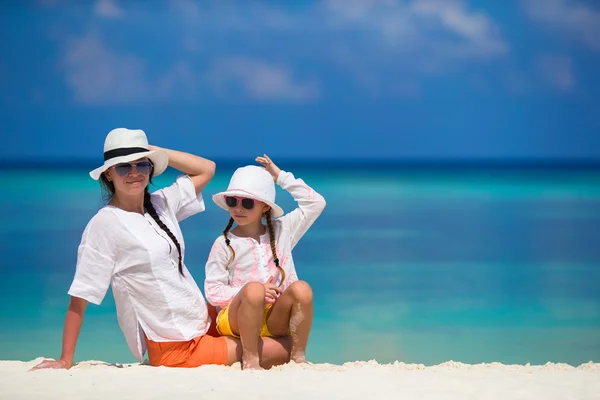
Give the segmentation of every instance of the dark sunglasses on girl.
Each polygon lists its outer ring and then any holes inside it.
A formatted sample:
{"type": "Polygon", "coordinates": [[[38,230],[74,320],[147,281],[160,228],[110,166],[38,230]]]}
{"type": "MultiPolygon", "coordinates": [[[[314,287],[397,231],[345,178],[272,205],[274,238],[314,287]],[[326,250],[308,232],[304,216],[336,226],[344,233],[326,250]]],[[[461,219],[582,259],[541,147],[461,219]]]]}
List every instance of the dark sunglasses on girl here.
{"type": "Polygon", "coordinates": [[[255,204],[255,202],[253,199],[240,197],[229,196],[225,196],[225,201],[228,207],[233,208],[237,206],[239,200],[241,203],[242,207],[249,210],[253,208],[255,204]]]}
{"type": "Polygon", "coordinates": [[[125,176],[129,174],[132,170],[134,165],[139,174],[145,175],[149,175],[152,169],[153,164],[149,161],[141,161],[136,163],[122,163],[115,165],[115,169],[116,173],[120,176],[125,176]]]}

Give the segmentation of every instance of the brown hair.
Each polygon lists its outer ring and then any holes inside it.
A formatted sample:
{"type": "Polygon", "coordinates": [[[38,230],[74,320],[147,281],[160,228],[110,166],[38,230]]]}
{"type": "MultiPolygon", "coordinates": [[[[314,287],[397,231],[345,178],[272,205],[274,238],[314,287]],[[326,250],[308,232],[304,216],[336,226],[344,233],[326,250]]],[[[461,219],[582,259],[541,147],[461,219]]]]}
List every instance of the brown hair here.
{"type": "Polygon", "coordinates": [[[235,258],[235,252],[233,248],[232,248],[230,244],[230,240],[227,235],[227,234],[233,225],[234,221],[234,220],[231,216],[226,227],[223,232],[223,234],[225,238],[226,245],[228,246],[232,253],[232,256],[229,262],[230,265],[234,260],[235,258]]]}
{"type": "MultiPolygon", "coordinates": [[[[181,246],[175,236],[159,217],[152,203],[150,194],[148,190],[148,185],[152,183],[153,169],[152,170],[149,177],[148,184],[145,189],[144,194],[144,207],[157,224],[169,237],[174,243],[178,251],[179,258],[178,263],[178,269],[180,274],[183,275],[181,246]]],[[[100,181],[104,199],[109,202],[115,194],[115,188],[113,183],[107,179],[104,173],[102,173],[100,181]]]]}
{"type": "MultiPolygon", "coordinates": [[[[274,230],[273,225],[271,219],[271,210],[268,210],[265,214],[266,221],[270,239],[270,245],[273,257],[274,262],[276,266],[279,270],[282,276],[279,286],[281,286],[285,280],[286,274],[283,268],[280,266],[276,251],[274,230]]],[[[233,225],[235,219],[230,218],[228,223],[226,227],[223,232],[225,239],[226,244],[232,252],[232,256],[228,264],[230,264],[234,261],[235,257],[235,252],[230,244],[230,240],[227,235],[227,234],[233,225]]]]}

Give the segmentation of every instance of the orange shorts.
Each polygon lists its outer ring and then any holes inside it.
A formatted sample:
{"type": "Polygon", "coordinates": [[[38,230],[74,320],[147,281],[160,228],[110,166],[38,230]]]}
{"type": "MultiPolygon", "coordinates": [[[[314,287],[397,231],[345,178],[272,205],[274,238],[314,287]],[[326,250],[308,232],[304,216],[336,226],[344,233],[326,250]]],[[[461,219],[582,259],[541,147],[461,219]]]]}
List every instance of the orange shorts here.
{"type": "Polygon", "coordinates": [[[188,341],[178,342],[157,342],[146,339],[148,352],[148,356],[151,366],[157,366],[192,368],[207,364],[227,365],[227,342],[225,337],[216,337],[205,335],[188,341]]]}

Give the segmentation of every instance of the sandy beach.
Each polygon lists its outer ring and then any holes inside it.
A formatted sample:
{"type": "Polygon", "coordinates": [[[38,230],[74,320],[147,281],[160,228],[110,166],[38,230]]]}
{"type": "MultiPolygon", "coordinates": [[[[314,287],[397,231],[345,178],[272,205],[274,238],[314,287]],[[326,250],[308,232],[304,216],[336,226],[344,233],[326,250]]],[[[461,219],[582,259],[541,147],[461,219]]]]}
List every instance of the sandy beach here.
{"type": "Polygon", "coordinates": [[[81,362],[70,370],[44,370],[32,372],[27,371],[42,358],[28,362],[0,361],[0,399],[106,399],[111,395],[119,399],[163,399],[167,398],[190,399],[263,399],[267,396],[271,398],[302,399],[363,399],[367,398],[430,399],[442,400],[461,399],[598,399],[600,395],[600,364],[592,362],[575,367],[566,364],[524,365],[505,365],[497,363],[470,365],[450,361],[436,366],[403,363],[379,364],[375,361],[346,363],[342,365],[323,364],[307,365],[290,364],[267,371],[241,371],[238,363],[232,367],[206,366],[194,369],[175,369],[135,364],[109,364],[99,361],[81,362]]]}

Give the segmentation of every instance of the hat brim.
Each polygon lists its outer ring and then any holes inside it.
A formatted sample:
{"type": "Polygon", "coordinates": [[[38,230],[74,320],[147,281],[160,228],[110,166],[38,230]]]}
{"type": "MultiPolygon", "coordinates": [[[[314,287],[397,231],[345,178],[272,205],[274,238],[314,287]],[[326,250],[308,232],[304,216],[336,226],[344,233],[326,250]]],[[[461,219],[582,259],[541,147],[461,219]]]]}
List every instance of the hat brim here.
{"type": "Polygon", "coordinates": [[[157,176],[163,173],[166,169],[168,165],[168,154],[165,150],[160,149],[152,151],[141,152],[119,157],[112,158],[108,160],[100,167],[95,169],[89,173],[93,180],[97,180],[100,178],[101,174],[111,167],[117,164],[131,162],[146,157],[153,163],[153,177],[157,176]]]}
{"type": "Polygon", "coordinates": [[[225,196],[233,196],[240,197],[249,198],[260,201],[266,204],[271,207],[271,218],[277,218],[283,216],[284,212],[283,209],[274,203],[261,198],[250,193],[242,190],[231,190],[218,193],[213,195],[212,198],[215,203],[224,210],[229,211],[229,207],[227,205],[225,201],[225,196]]]}

